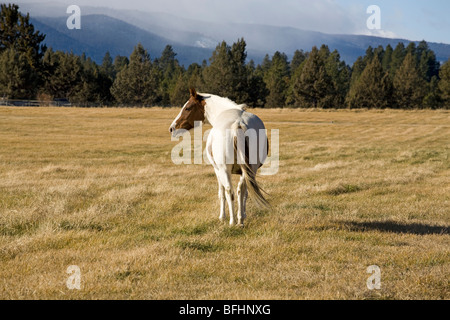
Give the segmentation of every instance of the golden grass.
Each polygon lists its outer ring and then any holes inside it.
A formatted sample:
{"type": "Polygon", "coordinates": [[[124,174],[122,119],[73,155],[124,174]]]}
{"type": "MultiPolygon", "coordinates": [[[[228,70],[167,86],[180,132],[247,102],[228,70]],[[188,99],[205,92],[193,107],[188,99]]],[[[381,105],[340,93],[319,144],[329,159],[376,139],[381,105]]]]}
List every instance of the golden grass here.
{"type": "Polygon", "coordinates": [[[169,139],[168,127],[179,110],[173,109],[1,108],[0,113],[0,299],[449,299],[450,259],[449,213],[450,177],[450,113],[446,111],[392,111],[253,110],[265,121],[268,129],[280,129],[280,172],[274,176],[258,177],[262,185],[270,194],[272,211],[258,209],[249,200],[247,225],[244,229],[229,227],[218,220],[217,184],[212,168],[206,165],[176,166],[170,160],[171,149],[177,144],[169,139]],[[75,264],[81,268],[81,290],[68,290],[66,268],[75,264]],[[381,290],[368,290],[366,268],[377,264],[381,269],[381,290]]]}

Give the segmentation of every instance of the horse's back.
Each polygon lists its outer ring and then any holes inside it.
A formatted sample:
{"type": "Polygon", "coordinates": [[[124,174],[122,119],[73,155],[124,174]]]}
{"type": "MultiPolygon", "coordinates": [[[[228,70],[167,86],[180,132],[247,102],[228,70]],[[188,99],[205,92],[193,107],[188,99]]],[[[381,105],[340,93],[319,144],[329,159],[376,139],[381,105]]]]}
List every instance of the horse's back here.
{"type": "Polygon", "coordinates": [[[247,129],[261,130],[265,129],[264,123],[259,117],[252,113],[243,110],[237,109],[232,109],[221,112],[219,116],[221,121],[220,122],[216,129],[226,130],[232,128],[233,124],[238,122],[244,124],[247,129]]]}
{"type": "MultiPolygon", "coordinates": [[[[226,148],[227,144],[232,145],[235,143],[232,135],[228,135],[226,131],[231,130],[242,129],[247,132],[250,130],[254,130],[254,134],[249,134],[249,136],[245,138],[245,157],[250,160],[250,152],[256,152],[256,156],[257,162],[251,165],[255,171],[263,165],[266,159],[268,152],[268,142],[264,124],[260,118],[254,114],[243,110],[235,109],[231,109],[223,112],[219,115],[220,119],[219,125],[216,125],[211,132],[209,138],[208,138],[207,149],[211,157],[214,153],[216,159],[220,163],[224,163],[223,159],[227,150],[232,150],[232,148],[226,148]],[[257,138],[253,141],[250,137],[257,138]],[[264,150],[259,151],[262,146],[264,150]]],[[[242,174],[241,166],[235,162],[231,167],[231,174],[242,174]]]]}
{"type": "Polygon", "coordinates": [[[248,129],[260,130],[264,130],[265,128],[263,121],[257,116],[255,114],[245,111],[244,111],[241,116],[242,120],[248,129]]]}

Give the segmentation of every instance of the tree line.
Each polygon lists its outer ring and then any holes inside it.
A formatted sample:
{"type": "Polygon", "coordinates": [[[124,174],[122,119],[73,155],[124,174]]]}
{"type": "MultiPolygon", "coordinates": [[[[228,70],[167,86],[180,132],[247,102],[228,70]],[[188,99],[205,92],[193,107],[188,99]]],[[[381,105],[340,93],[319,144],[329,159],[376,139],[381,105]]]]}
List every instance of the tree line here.
{"type": "Polygon", "coordinates": [[[0,15],[0,99],[29,99],[48,100],[65,98],[74,104],[106,106],[110,105],[131,106],[178,106],[186,103],[188,88],[194,87],[201,92],[208,92],[227,97],[239,103],[245,103],[251,107],[278,108],[399,108],[403,109],[432,108],[450,108],[450,61],[441,65],[425,40],[416,45],[413,41],[406,46],[401,42],[394,48],[390,46],[373,48],[369,47],[364,56],[358,58],[351,67],[341,60],[338,50],[331,51],[328,46],[314,47],[308,52],[297,50],[290,61],[285,53],[277,52],[271,56],[267,55],[259,65],[247,58],[246,43],[243,38],[230,45],[224,41],[217,46],[209,60],[201,64],[193,63],[186,68],[179,63],[172,46],[168,45],[159,57],[152,59],[149,53],[141,44],[137,44],[130,56],[112,56],[107,52],[99,65],[85,55],[56,51],[42,44],[45,38],[29,21],[29,15],[22,15],[17,5],[2,3],[0,15]]]}

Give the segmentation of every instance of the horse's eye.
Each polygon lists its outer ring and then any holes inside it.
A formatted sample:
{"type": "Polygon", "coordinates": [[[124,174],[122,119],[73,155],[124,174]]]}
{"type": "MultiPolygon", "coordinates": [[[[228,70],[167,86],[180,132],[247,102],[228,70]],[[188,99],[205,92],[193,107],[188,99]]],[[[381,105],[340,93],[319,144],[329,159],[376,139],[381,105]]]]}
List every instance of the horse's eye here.
{"type": "Polygon", "coordinates": [[[188,111],[191,111],[192,109],[192,107],[187,108],[184,110],[188,111]]]}

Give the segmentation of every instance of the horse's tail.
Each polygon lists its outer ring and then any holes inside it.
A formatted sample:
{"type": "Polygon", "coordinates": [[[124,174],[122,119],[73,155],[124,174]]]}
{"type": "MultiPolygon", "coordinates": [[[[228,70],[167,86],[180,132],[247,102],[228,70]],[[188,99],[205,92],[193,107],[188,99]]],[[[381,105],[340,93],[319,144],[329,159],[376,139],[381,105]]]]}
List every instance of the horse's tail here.
{"type": "Polygon", "coordinates": [[[260,207],[269,208],[272,206],[270,204],[266,199],[263,193],[267,194],[258,184],[256,180],[256,171],[254,171],[250,165],[249,160],[249,151],[250,149],[246,140],[245,134],[244,134],[247,129],[246,125],[240,121],[238,121],[232,125],[233,135],[234,151],[237,159],[244,159],[243,163],[238,161],[242,171],[249,194],[255,201],[260,207]],[[238,141],[244,142],[245,147],[243,148],[238,146],[238,141]]]}

